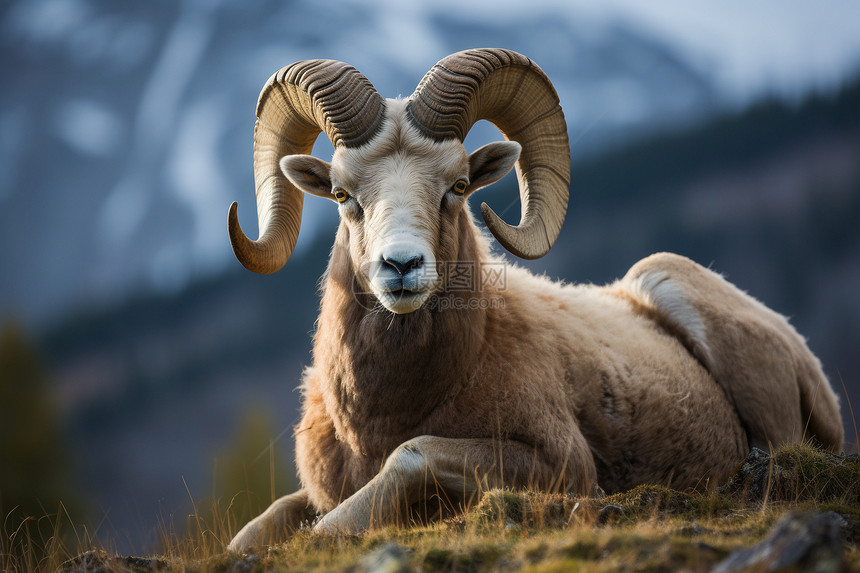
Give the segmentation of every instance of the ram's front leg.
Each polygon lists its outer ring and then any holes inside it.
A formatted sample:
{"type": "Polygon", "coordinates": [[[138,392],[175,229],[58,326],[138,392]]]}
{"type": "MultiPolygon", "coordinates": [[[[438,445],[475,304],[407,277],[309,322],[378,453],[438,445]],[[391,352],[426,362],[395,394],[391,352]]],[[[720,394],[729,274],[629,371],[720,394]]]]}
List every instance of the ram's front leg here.
{"type": "Polygon", "coordinates": [[[292,494],[281,497],[274,502],[260,515],[245,525],[233,539],[227,547],[228,551],[243,552],[255,547],[270,545],[285,541],[292,532],[298,529],[303,522],[312,520],[315,516],[315,510],[309,503],[307,491],[300,490],[292,494]]]}
{"type": "Polygon", "coordinates": [[[479,499],[481,493],[487,489],[499,487],[537,487],[541,489],[580,490],[590,488],[594,478],[594,467],[590,457],[581,465],[578,460],[567,459],[558,464],[551,464],[541,453],[521,442],[486,439],[457,439],[421,436],[404,443],[390,455],[379,474],[361,489],[323,517],[314,530],[336,533],[357,533],[373,527],[408,518],[411,506],[438,496],[455,505],[467,506],[479,499]]]}

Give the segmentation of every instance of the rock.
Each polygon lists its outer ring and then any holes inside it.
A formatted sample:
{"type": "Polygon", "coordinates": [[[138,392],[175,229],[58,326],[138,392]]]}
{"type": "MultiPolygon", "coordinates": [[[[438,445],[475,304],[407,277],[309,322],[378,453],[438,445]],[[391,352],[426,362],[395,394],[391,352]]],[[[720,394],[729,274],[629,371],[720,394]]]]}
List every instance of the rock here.
{"type": "Polygon", "coordinates": [[[230,567],[226,571],[226,573],[249,573],[254,571],[261,559],[260,555],[254,554],[244,556],[240,559],[232,563],[230,567]]]}
{"type": "Polygon", "coordinates": [[[173,571],[184,571],[188,569],[205,571],[216,570],[226,573],[249,573],[256,569],[261,560],[261,556],[254,554],[246,555],[226,562],[219,556],[206,561],[196,562],[189,561],[184,565],[170,564],[164,560],[153,558],[144,558],[129,556],[111,556],[103,550],[91,550],[62,564],[58,573],[153,573],[157,572],[166,573],[173,571]]]}
{"type": "Polygon", "coordinates": [[[747,571],[798,571],[839,572],[843,558],[839,530],[846,522],[835,512],[821,513],[817,512],[801,513],[797,512],[784,515],[775,525],[767,537],[761,542],[747,549],[735,552],[717,566],[712,573],[729,573],[747,571]]]}
{"type": "Polygon", "coordinates": [[[393,542],[389,542],[375,549],[360,559],[352,570],[351,568],[351,573],[404,573],[411,570],[408,566],[409,555],[407,549],[393,542]]]}
{"type": "Polygon", "coordinates": [[[82,573],[106,573],[112,571],[108,564],[109,558],[104,552],[96,551],[89,551],[63,563],[61,571],[65,572],[82,573]]]}
{"type": "Polygon", "coordinates": [[[773,464],[769,454],[757,448],[753,447],[744,462],[738,469],[725,488],[728,493],[745,493],[751,500],[760,500],[764,498],[767,491],[775,476],[782,475],[782,468],[773,464]]]}
{"type": "Polygon", "coordinates": [[[64,563],[61,569],[62,573],[145,573],[165,570],[169,567],[164,561],[156,559],[132,557],[110,557],[105,551],[92,550],[64,563]]]}
{"type": "Polygon", "coordinates": [[[625,515],[625,511],[621,506],[613,504],[608,504],[599,511],[597,518],[597,525],[604,525],[608,523],[613,523],[625,515]]]}

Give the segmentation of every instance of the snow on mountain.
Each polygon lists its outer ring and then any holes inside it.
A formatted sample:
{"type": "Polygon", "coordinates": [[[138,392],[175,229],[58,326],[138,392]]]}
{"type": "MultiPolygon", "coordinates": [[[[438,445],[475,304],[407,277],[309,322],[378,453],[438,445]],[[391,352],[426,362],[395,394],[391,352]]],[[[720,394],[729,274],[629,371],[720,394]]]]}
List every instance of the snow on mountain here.
{"type": "MultiPolygon", "coordinates": [[[[822,74],[838,79],[856,64],[860,46],[845,33],[848,5],[827,11],[802,7],[801,21],[830,31],[814,44],[793,50],[800,20],[781,4],[769,4],[774,13],[711,8],[694,14],[677,1],[646,10],[641,4],[616,0],[600,8],[583,2],[379,2],[346,1],[339,4],[187,0],[119,4],[105,0],[18,0],[0,7],[0,70],[5,78],[0,104],[0,312],[12,312],[41,325],[83,303],[110,302],[147,289],[175,291],[194,278],[214,274],[234,264],[225,232],[225,214],[230,201],[239,199],[242,224],[253,235],[256,225],[252,186],[251,143],[256,97],[266,78],[277,68],[299,59],[322,57],[346,60],[364,72],[384,96],[408,95],[426,70],[447,53],[475,46],[505,46],[527,54],[540,64],[556,84],[569,122],[574,158],[644,132],[697,119],[768,90],[767,80],[752,73],[774,59],[777,80],[788,56],[806,52],[793,85],[822,84],[822,74]],[[755,21],[769,25],[755,50],[755,21]],[[815,65],[823,59],[834,63],[818,76],[815,65]]],[[[307,201],[299,249],[334,220],[334,213],[319,202],[307,201]]],[[[466,143],[472,148],[495,136],[492,128],[480,126],[466,143]]],[[[322,157],[332,149],[324,138],[317,146],[322,157]]]]}

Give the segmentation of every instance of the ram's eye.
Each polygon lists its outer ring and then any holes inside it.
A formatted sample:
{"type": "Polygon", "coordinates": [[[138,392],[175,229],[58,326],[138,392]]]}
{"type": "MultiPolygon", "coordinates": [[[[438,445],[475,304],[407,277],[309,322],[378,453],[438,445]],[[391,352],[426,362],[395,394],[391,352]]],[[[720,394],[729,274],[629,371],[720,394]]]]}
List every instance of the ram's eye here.
{"type": "Polygon", "coordinates": [[[468,185],[468,181],[464,179],[460,179],[452,186],[452,191],[456,194],[463,195],[467,189],[468,185]]]}
{"type": "Polygon", "coordinates": [[[338,203],[343,203],[349,198],[349,194],[344,190],[340,188],[338,188],[333,191],[333,193],[338,203]]]}

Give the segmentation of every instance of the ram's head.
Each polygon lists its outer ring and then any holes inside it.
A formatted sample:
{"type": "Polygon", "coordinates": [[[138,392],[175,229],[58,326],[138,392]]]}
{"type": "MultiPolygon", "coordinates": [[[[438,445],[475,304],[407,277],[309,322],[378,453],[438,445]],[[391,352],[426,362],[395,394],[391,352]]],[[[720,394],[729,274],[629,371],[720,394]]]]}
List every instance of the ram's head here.
{"type": "Polygon", "coordinates": [[[250,270],[267,274],[279,270],[287,261],[298,237],[304,191],[337,202],[342,225],[348,232],[350,257],[357,282],[393,313],[412,312],[443,286],[436,262],[460,260],[461,230],[461,212],[470,193],[503,177],[516,162],[523,214],[518,226],[507,225],[484,203],[481,212],[490,231],[509,252],[526,259],[544,256],[558,236],[567,209],[570,160],[566,126],[556,93],[545,74],[526,57],[506,50],[480,49],[449,55],[430,70],[408,100],[384,100],[362,74],[344,63],[326,60],[298,62],[277,72],[264,87],[258,102],[254,157],[260,239],[251,242],[239,228],[235,202],[229,212],[230,237],[236,257],[250,270]],[[490,143],[467,156],[462,142],[473,124],[482,118],[494,123],[509,141],[490,143]],[[323,129],[336,148],[331,163],[309,156],[315,139],[323,129]]]}

